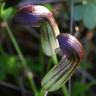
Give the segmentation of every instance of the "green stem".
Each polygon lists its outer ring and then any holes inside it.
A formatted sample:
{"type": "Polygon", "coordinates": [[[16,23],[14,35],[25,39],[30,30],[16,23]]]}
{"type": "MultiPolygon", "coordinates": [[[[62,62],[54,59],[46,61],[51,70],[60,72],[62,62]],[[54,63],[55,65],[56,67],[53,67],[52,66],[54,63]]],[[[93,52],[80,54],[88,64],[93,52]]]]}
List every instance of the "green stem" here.
{"type": "Polygon", "coordinates": [[[62,87],[62,89],[64,96],[69,96],[68,91],[65,85],[62,87]]]}
{"type": "Polygon", "coordinates": [[[38,96],[47,96],[46,92],[48,92],[43,89],[42,88],[38,94],[38,96]]]}
{"type": "MultiPolygon", "coordinates": [[[[17,52],[20,59],[25,70],[26,72],[27,68],[27,63],[23,56],[23,55],[17,43],[15,38],[10,29],[5,19],[3,19],[3,20],[6,25],[6,27],[5,27],[8,33],[8,35],[9,35],[12,42],[17,52]]],[[[29,78],[29,76],[27,76],[28,79],[32,89],[35,95],[37,92],[37,90],[35,84],[33,80],[33,78],[29,78]],[[36,93],[35,94],[35,92],[36,92],[36,93]]],[[[28,74],[27,73],[27,75],[28,75],[28,74]]]]}
{"type": "Polygon", "coordinates": [[[58,64],[58,60],[56,54],[53,54],[52,57],[53,62],[55,65],[58,64]]]}
{"type": "Polygon", "coordinates": [[[24,58],[22,53],[21,52],[19,47],[14,36],[13,35],[5,19],[4,22],[6,25],[6,29],[8,33],[8,35],[9,35],[12,42],[17,52],[20,59],[22,63],[24,68],[26,68],[27,64],[27,63],[24,58]]]}
{"type": "Polygon", "coordinates": [[[29,84],[32,84],[30,85],[31,87],[31,88],[35,94],[35,96],[37,96],[38,92],[36,86],[35,85],[35,81],[34,83],[32,72],[28,72],[27,75],[28,81],[29,79],[29,84]]]}

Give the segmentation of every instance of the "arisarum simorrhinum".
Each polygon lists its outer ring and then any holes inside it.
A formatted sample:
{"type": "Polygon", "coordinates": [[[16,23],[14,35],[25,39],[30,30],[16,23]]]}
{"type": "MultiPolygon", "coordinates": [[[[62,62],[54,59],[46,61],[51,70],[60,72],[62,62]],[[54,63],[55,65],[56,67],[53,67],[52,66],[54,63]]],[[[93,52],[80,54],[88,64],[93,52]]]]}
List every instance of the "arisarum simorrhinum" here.
{"type": "Polygon", "coordinates": [[[42,44],[46,44],[43,47],[44,53],[49,56],[57,55],[56,54],[56,48],[60,48],[61,51],[63,55],[61,61],[60,60],[59,64],[54,65],[52,69],[48,72],[42,80],[41,84],[44,90],[49,91],[55,91],[57,90],[65,84],[75,71],[77,69],[78,65],[82,59],[83,55],[83,47],[81,43],[80,43],[78,39],[72,35],[68,33],[60,33],[58,26],[56,22],[52,13],[45,7],[41,5],[39,5],[25,4],[23,7],[23,3],[21,7],[20,5],[17,9],[17,13],[15,17],[14,18],[15,23],[30,26],[37,26],[43,23],[43,21],[48,22],[43,24],[50,24],[50,26],[46,26],[46,28],[48,28],[52,31],[49,31],[43,28],[44,32],[42,31],[41,37],[42,41],[42,44]],[[49,50],[50,52],[47,51],[49,50]],[[52,45],[53,43],[53,47],[52,45]],[[53,51],[50,51],[51,50],[53,51]]]}

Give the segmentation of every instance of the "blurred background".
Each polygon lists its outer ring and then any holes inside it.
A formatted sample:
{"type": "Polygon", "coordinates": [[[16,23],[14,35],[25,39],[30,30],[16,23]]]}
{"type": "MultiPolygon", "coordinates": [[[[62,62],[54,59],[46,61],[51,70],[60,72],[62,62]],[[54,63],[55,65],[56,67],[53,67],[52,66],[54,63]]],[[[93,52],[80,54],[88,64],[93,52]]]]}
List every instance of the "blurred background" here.
{"type": "MultiPolygon", "coordinates": [[[[35,27],[19,25],[14,23],[13,19],[16,14],[17,11],[16,6],[22,6],[23,3],[39,4],[44,6],[48,8],[53,14],[55,19],[56,19],[58,25],[61,33],[70,33],[70,28],[72,28],[72,35],[76,36],[84,46],[84,57],[79,67],[74,74],[71,79],[71,86],[70,84],[71,90],[70,95],[64,95],[62,89],[59,90],[55,92],[51,92],[47,95],[50,96],[96,96],[96,79],[95,81],[96,75],[96,0],[22,0],[24,1],[18,0],[0,0],[0,94],[3,96],[34,96],[33,92],[31,91],[30,84],[26,78],[26,72],[27,70],[23,69],[23,65],[22,65],[19,57],[10,37],[7,31],[10,30],[14,36],[17,42],[24,57],[24,60],[27,62],[28,71],[30,70],[33,75],[34,79],[34,82],[37,90],[41,90],[41,81],[42,79],[48,71],[53,65],[52,59],[44,54],[42,50],[40,39],[40,27],[35,27]]],[[[67,92],[69,90],[68,83],[66,84],[67,88],[67,92]]]]}

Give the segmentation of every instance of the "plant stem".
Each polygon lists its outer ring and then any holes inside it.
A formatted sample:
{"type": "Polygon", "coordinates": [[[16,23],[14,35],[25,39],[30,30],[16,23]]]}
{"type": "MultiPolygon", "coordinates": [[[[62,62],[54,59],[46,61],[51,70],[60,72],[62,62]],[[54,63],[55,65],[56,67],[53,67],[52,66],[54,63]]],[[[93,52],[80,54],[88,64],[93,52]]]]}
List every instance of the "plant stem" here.
{"type": "Polygon", "coordinates": [[[69,96],[68,93],[68,91],[65,85],[62,87],[62,89],[64,96],[69,96]]]}
{"type": "Polygon", "coordinates": [[[47,96],[46,92],[49,93],[43,89],[42,88],[38,94],[38,96],[47,96]]]}
{"type": "MultiPolygon", "coordinates": [[[[5,27],[8,33],[8,35],[9,35],[12,42],[16,50],[21,61],[24,69],[26,72],[27,68],[27,63],[23,56],[23,55],[17,43],[15,38],[10,29],[5,19],[3,17],[3,20],[6,25],[6,27],[5,27]]],[[[29,78],[28,74],[27,73],[27,77],[29,81],[29,82],[34,93],[34,94],[37,94],[37,91],[35,84],[33,80],[33,78],[29,78]],[[35,92],[36,92],[36,93],[35,93],[35,92]]],[[[31,72],[31,74],[32,74],[32,73],[31,72]]],[[[33,77],[33,76],[32,75],[32,77],[33,77]]]]}
{"type": "Polygon", "coordinates": [[[32,72],[28,72],[27,77],[29,81],[29,83],[31,87],[31,88],[35,94],[35,96],[37,96],[38,92],[34,82],[32,72]]]}
{"type": "Polygon", "coordinates": [[[22,54],[18,45],[15,38],[12,33],[5,19],[4,22],[6,25],[6,27],[5,27],[8,33],[8,35],[9,35],[12,42],[17,52],[20,59],[22,63],[24,68],[26,68],[27,64],[26,60],[24,59],[23,54],[22,54]]]}

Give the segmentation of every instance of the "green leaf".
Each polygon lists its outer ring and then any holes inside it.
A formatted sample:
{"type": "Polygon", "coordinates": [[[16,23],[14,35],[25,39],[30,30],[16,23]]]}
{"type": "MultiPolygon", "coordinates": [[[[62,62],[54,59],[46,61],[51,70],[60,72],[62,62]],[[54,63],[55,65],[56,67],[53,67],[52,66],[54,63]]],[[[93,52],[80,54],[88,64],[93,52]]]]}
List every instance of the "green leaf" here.
{"type": "Polygon", "coordinates": [[[96,6],[94,4],[90,3],[91,4],[87,4],[85,8],[83,18],[83,22],[87,28],[92,29],[96,26],[96,6]]]}
{"type": "Polygon", "coordinates": [[[86,0],[89,2],[87,3],[92,3],[96,5],[96,0],[86,0]]]}
{"type": "Polygon", "coordinates": [[[94,1],[94,0],[93,0],[94,2],[93,2],[90,1],[90,0],[86,2],[88,2],[88,3],[84,5],[76,5],[74,8],[74,20],[78,21],[82,20],[84,24],[88,29],[92,29],[95,28],[96,24],[96,4],[95,4],[96,0],[94,1]]]}
{"type": "Polygon", "coordinates": [[[17,72],[17,62],[18,64],[17,59],[15,56],[0,56],[0,71],[2,69],[5,73],[14,74],[17,72]]]}
{"type": "Polygon", "coordinates": [[[84,12],[84,7],[86,6],[80,5],[76,6],[74,8],[74,20],[78,21],[82,19],[84,12]]]}
{"type": "Polygon", "coordinates": [[[11,7],[4,9],[5,5],[5,4],[4,2],[1,6],[1,10],[0,8],[1,14],[1,18],[4,18],[6,20],[10,19],[13,15],[14,11],[15,10],[11,7]]]}

